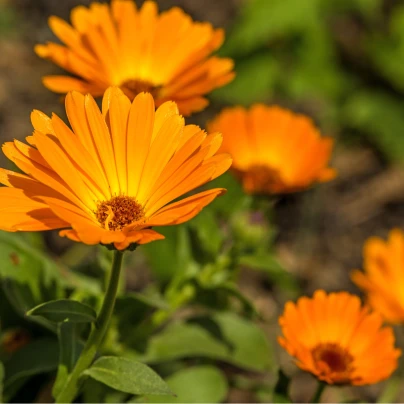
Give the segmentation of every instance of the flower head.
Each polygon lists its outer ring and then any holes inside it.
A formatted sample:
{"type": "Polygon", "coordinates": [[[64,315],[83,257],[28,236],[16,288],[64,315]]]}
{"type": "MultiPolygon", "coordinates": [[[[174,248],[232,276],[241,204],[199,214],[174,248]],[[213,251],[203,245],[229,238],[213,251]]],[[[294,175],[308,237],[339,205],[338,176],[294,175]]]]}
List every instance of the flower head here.
{"type": "Polygon", "coordinates": [[[219,176],[229,168],[231,160],[227,154],[216,154],[222,140],[220,133],[207,134],[195,125],[185,125],[174,102],[166,102],[155,111],[153,97],[147,93],[140,93],[132,102],[117,88],[110,88],[104,94],[101,112],[92,96],[71,91],[66,98],[66,109],[71,129],[55,114],[51,118],[38,111],[33,111],[31,118],[34,128],[33,136],[27,137],[28,145],[17,140],[3,144],[3,152],[26,174],[21,174],[0,168],[0,182],[7,186],[0,188],[0,229],[8,231],[37,231],[53,229],[63,229],[60,234],[73,240],[91,244],[113,244],[118,249],[124,249],[133,243],[142,244],[165,237],[150,228],[157,226],[178,224],[191,219],[217,196],[223,193],[225,189],[213,189],[204,191],[175,202],[181,196],[219,176]]]}
{"type": "Polygon", "coordinates": [[[202,110],[208,103],[204,95],[216,88],[224,85],[234,78],[233,62],[229,59],[209,55],[221,46],[224,38],[223,30],[214,28],[208,23],[195,22],[179,8],[175,7],[159,15],[156,3],[147,0],[138,11],[133,0],[112,0],[111,5],[94,2],[88,8],[81,6],[74,8],[71,13],[72,26],[56,16],[50,17],[49,24],[54,33],[65,45],[51,43],[36,46],[35,51],[39,56],[50,60],[75,76],[46,76],[43,83],[51,90],[60,93],[66,93],[74,90],[100,97],[109,86],[119,86],[131,100],[138,94],[143,91],[152,93],[158,106],[169,100],[175,101],[181,113],[187,115],[192,112],[202,110]]]}
{"type": "Polygon", "coordinates": [[[331,138],[327,137],[322,138],[310,119],[302,115],[295,114],[279,107],[270,107],[257,103],[248,110],[241,107],[228,108],[221,112],[208,126],[210,130],[219,130],[224,136],[222,150],[230,153],[234,159],[232,169],[242,182],[245,192],[252,194],[263,193],[283,193],[299,191],[308,187],[315,182],[321,182],[331,180],[335,175],[335,171],[327,166],[332,148],[333,142],[331,138]]]}
{"type": "Polygon", "coordinates": [[[389,237],[387,242],[377,237],[373,237],[367,240],[364,246],[363,252],[364,258],[364,272],[357,270],[353,271],[351,276],[353,281],[366,293],[367,301],[372,308],[383,316],[386,321],[393,323],[404,323],[404,233],[397,229],[390,231],[389,237]]]}
{"type": "Polygon", "coordinates": [[[291,355],[296,358],[296,363],[300,368],[313,374],[319,379],[330,384],[345,384],[360,385],[376,383],[389,377],[397,367],[397,359],[402,352],[394,347],[394,335],[391,327],[382,327],[382,317],[377,313],[370,313],[368,307],[361,307],[361,301],[357,296],[344,292],[326,294],[323,290],[315,291],[313,298],[301,297],[296,304],[290,302],[286,303],[283,315],[278,319],[284,335],[278,339],[281,346],[291,355]]]}

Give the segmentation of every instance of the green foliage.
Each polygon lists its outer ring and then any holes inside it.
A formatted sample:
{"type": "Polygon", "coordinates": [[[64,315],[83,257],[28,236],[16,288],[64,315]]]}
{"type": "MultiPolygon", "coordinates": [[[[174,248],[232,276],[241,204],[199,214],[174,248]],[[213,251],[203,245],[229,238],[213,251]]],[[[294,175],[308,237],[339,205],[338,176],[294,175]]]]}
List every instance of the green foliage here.
{"type": "Polygon", "coordinates": [[[404,158],[400,128],[402,128],[402,96],[404,92],[404,5],[400,2],[393,2],[386,13],[382,0],[346,0],[331,2],[327,0],[251,0],[243,4],[239,15],[229,32],[221,54],[235,59],[236,79],[227,86],[214,92],[212,96],[216,101],[247,106],[257,102],[280,103],[313,115],[325,131],[338,134],[343,141],[351,141],[353,124],[357,130],[357,135],[374,145],[388,160],[401,163],[404,158]]]}
{"type": "Polygon", "coordinates": [[[167,383],[170,388],[176,394],[173,397],[147,396],[141,399],[140,402],[157,403],[219,403],[223,402],[227,395],[228,386],[227,381],[223,373],[213,366],[203,365],[205,366],[197,366],[181,370],[175,373],[167,379],[167,383]]]}
{"type": "Polygon", "coordinates": [[[173,394],[167,385],[150,367],[138,362],[124,358],[114,357],[100,357],[84,374],[119,391],[140,395],[148,394],[165,395],[171,395],[173,394]]]}
{"type": "Polygon", "coordinates": [[[56,300],[43,303],[33,308],[26,313],[27,316],[40,316],[52,322],[60,323],[61,322],[86,323],[90,323],[96,321],[96,312],[89,306],[74,300],[64,299],[56,300]]]}

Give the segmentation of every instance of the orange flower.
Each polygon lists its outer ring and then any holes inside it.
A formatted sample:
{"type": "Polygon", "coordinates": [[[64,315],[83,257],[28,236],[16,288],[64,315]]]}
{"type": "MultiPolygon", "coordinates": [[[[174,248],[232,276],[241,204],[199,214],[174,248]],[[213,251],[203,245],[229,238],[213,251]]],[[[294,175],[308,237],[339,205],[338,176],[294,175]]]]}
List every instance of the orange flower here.
{"type": "Polygon", "coordinates": [[[208,135],[195,125],[184,126],[184,119],[179,115],[176,103],[166,102],[155,111],[153,97],[147,93],[141,93],[132,102],[117,88],[109,88],[103,97],[102,114],[92,97],[75,92],[69,93],[66,98],[66,110],[72,130],[55,114],[51,118],[38,111],[33,111],[31,118],[34,128],[34,135],[26,138],[30,146],[16,140],[4,144],[3,151],[26,175],[0,169],[0,182],[9,187],[0,188],[0,228],[7,231],[36,231],[65,228],[59,234],[87,244],[114,244],[120,251],[133,243],[142,244],[165,238],[150,227],[178,224],[191,219],[225,189],[211,189],[172,203],[179,197],[217,177],[227,170],[231,164],[230,156],[223,154],[215,155],[222,141],[221,134],[216,133],[208,135]]]}
{"type": "Polygon", "coordinates": [[[402,354],[400,350],[394,348],[394,334],[391,327],[382,327],[382,317],[377,313],[370,313],[368,307],[361,307],[361,301],[357,296],[344,292],[326,294],[323,290],[317,290],[312,298],[301,297],[296,304],[290,302],[286,303],[284,313],[279,319],[283,334],[278,340],[280,344],[291,355],[296,358],[296,363],[300,368],[313,374],[319,379],[330,384],[345,384],[360,385],[376,383],[389,377],[397,367],[397,359],[402,354]]]}
{"type": "Polygon", "coordinates": [[[353,271],[351,275],[352,280],[367,294],[367,300],[370,306],[384,317],[384,319],[392,323],[404,323],[404,233],[397,229],[390,231],[388,242],[374,236],[367,240],[363,248],[365,274],[358,270],[353,271]]]}
{"type": "Polygon", "coordinates": [[[88,8],[81,6],[74,8],[71,13],[72,27],[60,18],[53,16],[48,20],[53,33],[67,46],[51,43],[36,46],[35,51],[39,56],[49,60],[78,77],[60,76],[48,76],[44,78],[45,86],[58,93],[66,93],[74,90],[100,97],[109,86],[119,86],[131,100],[140,92],[145,91],[152,93],[158,106],[169,100],[175,101],[181,113],[185,115],[204,109],[209,102],[203,96],[214,89],[230,82],[234,78],[232,59],[208,56],[220,47],[224,39],[224,32],[220,29],[215,29],[208,23],[195,22],[179,8],[175,7],[158,15],[157,3],[147,0],[138,11],[135,2],[130,0],[112,0],[111,6],[94,2],[88,8]]]}
{"type": "Polygon", "coordinates": [[[257,193],[280,193],[293,192],[304,189],[317,181],[321,182],[331,180],[335,175],[335,171],[327,166],[334,141],[330,137],[322,138],[310,119],[302,115],[295,114],[289,111],[276,106],[270,107],[258,103],[247,110],[241,107],[228,108],[223,111],[208,125],[209,130],[220,131],[224,136],[222,150],[230,153],[234,159],[232,169],[242,182],[245,192],[252,194],[257,193]]]}

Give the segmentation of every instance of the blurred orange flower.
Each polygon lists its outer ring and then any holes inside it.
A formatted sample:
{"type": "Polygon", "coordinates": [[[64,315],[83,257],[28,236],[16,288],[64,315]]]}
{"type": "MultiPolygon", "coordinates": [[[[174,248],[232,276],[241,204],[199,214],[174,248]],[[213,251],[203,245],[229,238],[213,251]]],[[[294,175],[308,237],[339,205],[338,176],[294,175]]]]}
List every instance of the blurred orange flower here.
{"type": "Polygon", "coordinates": [[[209,55],[223,44],[224,32],[220,29],[214,29],[211,24],[195,22],[179,8],[175,7],[158,15],[157,3],[147,0],[138,11],[133,0],[112,0],[111,6],[95,2],[88,7],[78,6],[71,11],[72,26],[54,15],[48,21],[54,33],[66,46],[52,43],[36,46],[35,51],[39,56],[50,60],[77,77],[61,76],[44,76],[44,85],[56,93],[66,93],[74,90],[100,97],[109,86],[119,86],[131,100],[139,93],[145,91],[153,94],[157,106],[168,100],[175,100],[181,113],[185,115],[204,109],[209,102],[203,96],[216,88],[224,85],[234,79],[233,60],[209,55]]]}
{"type": "Polygon", "coordinates": [[[25,175],[0,168],[0,182],[8,186],[0,188],[0,229],[8,231],[36,231],[65,228],[59,234],[87,244],[114,244],[117,249],[123,250],[133,243],[142,244],[165,238],[150,227],[178,224],[191,219],[217,196],[223,193],[224,189],[211,189],[172,203],[172,201],[219,176],[229,168],[232,159],[226,154],[216,154],[222,140],[221,134],[216,133],[208,135],[195,125],[184,126],[184,121],[174,102],[166,102],[155,111],[153,97],[147,93],[140,93],[132,102],[117,88],[109,88],[104,95],[101,112],[92,96],[71,91],[66,98],[66,110],[72,130],[55,114],[51,118],[38,111],[33,111],[31,118],[34,129],[33,136],[27,137],[28,145],[16,140],[3,145],[4,154],[19,167],[25,175]]]}
{"type": "Polygon", "coordinates": [[[242,182],[245,192],[252,194],[263,193],[286,193],[302,190],[317,182],[330,181],[335,175],[335,170],[327,166],[334,141],[328,137],[322,137],[309,118],[275,106],[270,107],[257,103],[248,110],[241,107],[226,108],[208,126],[209,130],[220,131],[224,136],[222,150],[231,154],[233,158],[232,169],[242,182]]]}
{"type": "Polygon", "coordinates": [[[396,228],[390,232],[388,242],[376,237],[369,238],[366,242],[363,249],[364,261],[364,272],[357,270],[352,272],[351,277],[354,283],[358,285],[366,294],[367,301],[372,308],[383,316],[386,321],[393,323],[404,323],[404,233],[396,228]]]}
{"type": "Polygon", "coordinates": [[[313,374],[319,379],[330,384],[345,384],[360,385],[376,383],[389,377],[397,367],[397,359],[402,354],[400,350],[394,348],[395,337],[391,327],[382,327],[382,318],[377,312],[370,313],[368,307],[361,307],[360,300],[357,296],[344,292],[326,294],[323,290],[317,290],[312,298],[302,297],[295,304],[291,302],[286,303],[283,315],[279,319],[283,334],[278,340],[281,346],[291,355],[296,358],[296,363],[300,368],[313,374]]]}

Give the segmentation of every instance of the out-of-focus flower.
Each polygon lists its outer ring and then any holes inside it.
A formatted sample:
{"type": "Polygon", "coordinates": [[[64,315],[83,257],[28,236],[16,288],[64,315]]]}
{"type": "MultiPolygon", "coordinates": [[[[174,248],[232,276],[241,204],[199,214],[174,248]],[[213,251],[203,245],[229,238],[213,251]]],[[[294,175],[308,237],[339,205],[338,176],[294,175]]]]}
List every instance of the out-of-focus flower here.
{"type": "Polygon", "coordinates": [[[327,166],[334,141],[329,137],[322,137],[310,119],[306,117],[275,106],[270,107],[258,103],[248,110],[241,107],[225,108],[208,126],[209,130],[220,131],[223,135],[222,150],[231,154],[233,158],[232,169],[242,182],[245,192],[252,194],[269,193],[286,193],[302,190],[317,182],[330,181],[335,175],[335,170],[327,166]]]}
{"type": "Polygon", "coordinates": [[[71,13],[72,26],[56,16],[50,17],[49,24],[54,33],[64,44],[49,43],[45,45],[36,45],[35,50],[39,56],[50,60],[75,76],[45,76],[44,83],[50,90],[60,93],[66,93],[74,90],[100,97],[109,86],[119,86],[131,100],[142,91],[149,92],[154,96],[157,107],[169,99],[176,102],[181,113],[185,115],[204,109],[209,102],[203,96],[216,88],[223,86],[234,79],[233,62],[229,59],[209,55],[223,44],[224,32],[220,29],[214,29],[211,24],[195,22],[177,6],[159,15],[156,3],[147,0],[138,11],[133,0],[112,0],[111,5],[94,2],[88,8],[81,6],[74,8],[71,13]]]}
{"type": "Polygon", "coordinates": [[[34,128],[33,136],[27,137],[28,145],[16,140],[3,145],[4,154],[19,167],[25,175],[0,168],[0,182],[7,186],[0,188],[0,229],[8,231],[37,231],[55,229],[63,229],[60,234],[73,240],[89,244],[113,244],[119,250],[125,249],[132,243],[142,244],[165,238],[150,227],[179,224],[191,219],[204,207],[225,191],[220,188],[207,190],[173,203],[179,197],[219,176],[229,168],[232,159],[226,154],[216,154],[222,140],[221,134],[216,133],[208,135],[195,125],[184,126],[184,121],[174,102],[166,102],[155,111],[153,97],[148,93],[141,93],[132,102],[117,88],[110,88],[105,93],[101,112],[92,96],[73,92],[66,96],[66,110],[72,130],[56,114],[50,118],[38,110],[33,112],[31,118],[34,128]]]}
{"type": "Polygon", "coordinates": [[[400,350],[394,348],[395,337],[391,327],[382,327],[382,317],[376,312],[370,313],[369,307],[361,307],[361,301],[357,296],[344,292],[326,294],[323,290],[315,291],[313,298],[301,297],[296,304],[291,302],[286,303],[283,315],[278,319],[284,335],[278,339],[280,344],[291,355],[296,358],[296,363],[300,368],[313,374],[319,379],[330,384],[345,384],[360,385],[376,383],[389,377],[397,367],[397,358],[402,354],[400,350]]]}
{"type": "Polygon", "coordinates": [[[364,261],[364,272],[357,270],[353,271],[351,275],[352,281],[365,292],[367,301],[372,308],[383,316],[386,321],[393,323],[404,323],[404,235],[402,231],[395,229],[390,232],[387,242],[379,238],[375,237],[369,238],[366,242],[363,249],[364,261]]]}

